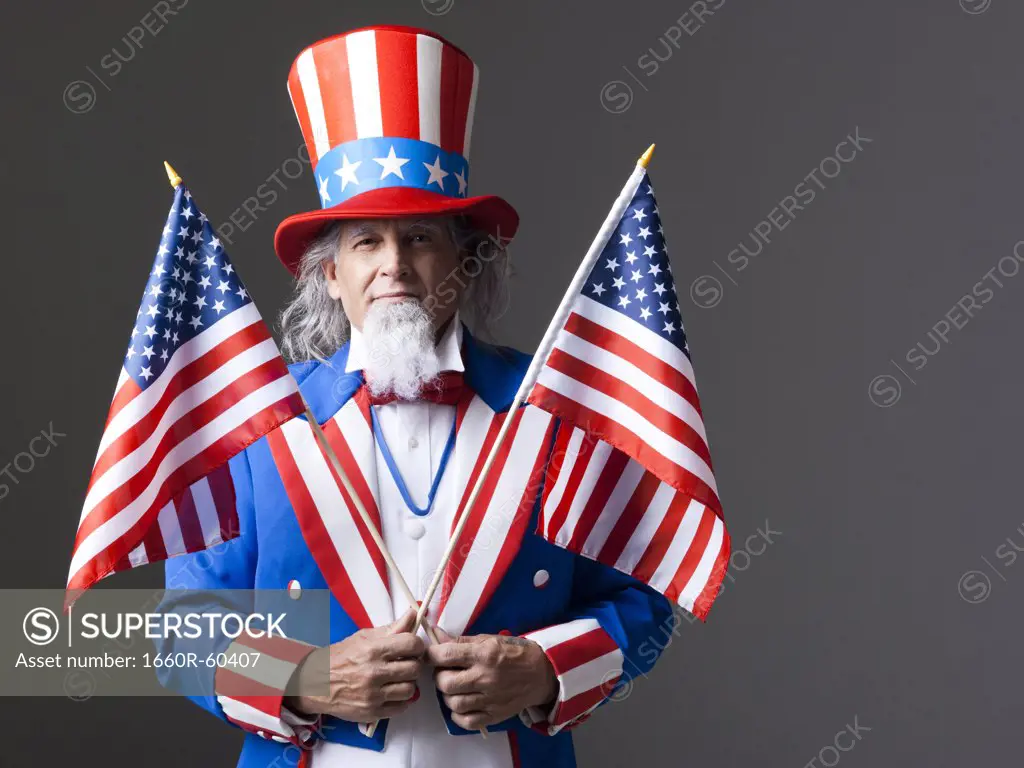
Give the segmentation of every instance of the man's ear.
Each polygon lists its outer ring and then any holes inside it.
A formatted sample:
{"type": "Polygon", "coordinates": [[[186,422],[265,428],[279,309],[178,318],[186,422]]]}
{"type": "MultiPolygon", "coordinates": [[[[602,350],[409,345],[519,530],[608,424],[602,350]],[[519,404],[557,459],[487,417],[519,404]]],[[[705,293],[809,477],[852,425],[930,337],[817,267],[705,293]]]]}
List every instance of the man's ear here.
{"type": "Polygon", "coordinates": [[[321,266],[326,279],[329,297],[339,301],[341,297],[340,288],[337,281],[337,270],[335,260],[331,259],[323,262],[321,266]]]}

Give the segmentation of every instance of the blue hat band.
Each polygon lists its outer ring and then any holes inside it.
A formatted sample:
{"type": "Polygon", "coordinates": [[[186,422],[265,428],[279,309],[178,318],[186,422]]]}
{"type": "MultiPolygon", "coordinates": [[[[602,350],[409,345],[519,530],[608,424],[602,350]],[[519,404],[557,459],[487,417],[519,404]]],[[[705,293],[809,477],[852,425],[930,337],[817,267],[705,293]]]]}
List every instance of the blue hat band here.
{"type": "Polygon", "coordinates": [[[363,192],[388,187],[407,187],[435,192],[454,198],[466,198],[468,191],[469,162],[459,153],[445,151],[433,143],[401,137],[375,137],[355,140],[338,145],[321,157],[314,171],[322,208],[331,207],[363,192]]]}

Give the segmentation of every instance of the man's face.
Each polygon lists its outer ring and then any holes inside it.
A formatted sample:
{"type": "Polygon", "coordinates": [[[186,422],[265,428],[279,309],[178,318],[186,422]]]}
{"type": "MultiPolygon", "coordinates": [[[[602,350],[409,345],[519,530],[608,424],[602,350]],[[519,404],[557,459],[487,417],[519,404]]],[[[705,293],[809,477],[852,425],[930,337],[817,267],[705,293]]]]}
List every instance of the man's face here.
{"type": "Polygon", "coordinates": [[[402,218],[344,221],[335,261],[323,265],[331,298],[342,301],[343,309],[354,327],[362,330],[364,316],[375,303],[415,300],[422,304],[429,295],[434,297],[429,305],[435,330],[440,329],[456,311],[463,281],[448,279],[459,265],[459,254],[442,217],[424,218],[402,218]]]}

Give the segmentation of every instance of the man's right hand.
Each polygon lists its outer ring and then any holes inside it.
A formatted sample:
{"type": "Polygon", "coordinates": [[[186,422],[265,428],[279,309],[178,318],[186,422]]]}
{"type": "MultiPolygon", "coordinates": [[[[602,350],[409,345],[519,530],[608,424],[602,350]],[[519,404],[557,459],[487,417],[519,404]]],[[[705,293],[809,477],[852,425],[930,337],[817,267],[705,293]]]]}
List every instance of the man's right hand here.
{"type": "Polygon", "coordinates": [[[312,670],[323,670],[326,666],[323,654],[329,654],[329,693],[325,696],[296,695],[285,700],[286,707],[304,714],[328,714],[348,721],[368,723],[395,716],[407,707],[416,690],[415,683],[421,671],[425,647],[423,641],[411,633],[417,612],[411,608],[404,616],[389,625],[358,631],[344,640],[313,652],[295,673],[298,690],[322,689],[323,681],[314,679],[312,670]]]}

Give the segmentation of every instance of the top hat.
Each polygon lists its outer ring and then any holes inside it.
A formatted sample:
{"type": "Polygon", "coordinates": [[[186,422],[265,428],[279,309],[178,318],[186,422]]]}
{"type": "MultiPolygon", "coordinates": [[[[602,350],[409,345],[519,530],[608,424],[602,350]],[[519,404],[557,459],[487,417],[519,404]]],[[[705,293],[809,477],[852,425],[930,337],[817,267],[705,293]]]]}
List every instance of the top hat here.
{"type": "Polygon", "coordinates": [[[464,52],[433,32],[405,26],[374,26],[343,33],[317,42],[300,52],[289,71],[288,90],[309,153],[322,208],[288,217],[276,228],[275,249],[279,258],[294,275],[305,248],[327,222],[340,219],[465,214],[473,225],[507,243],[517,230],[518,214],[510,204],[496,195],[469,197],[469,151],[480,70],[464,52]]]}

